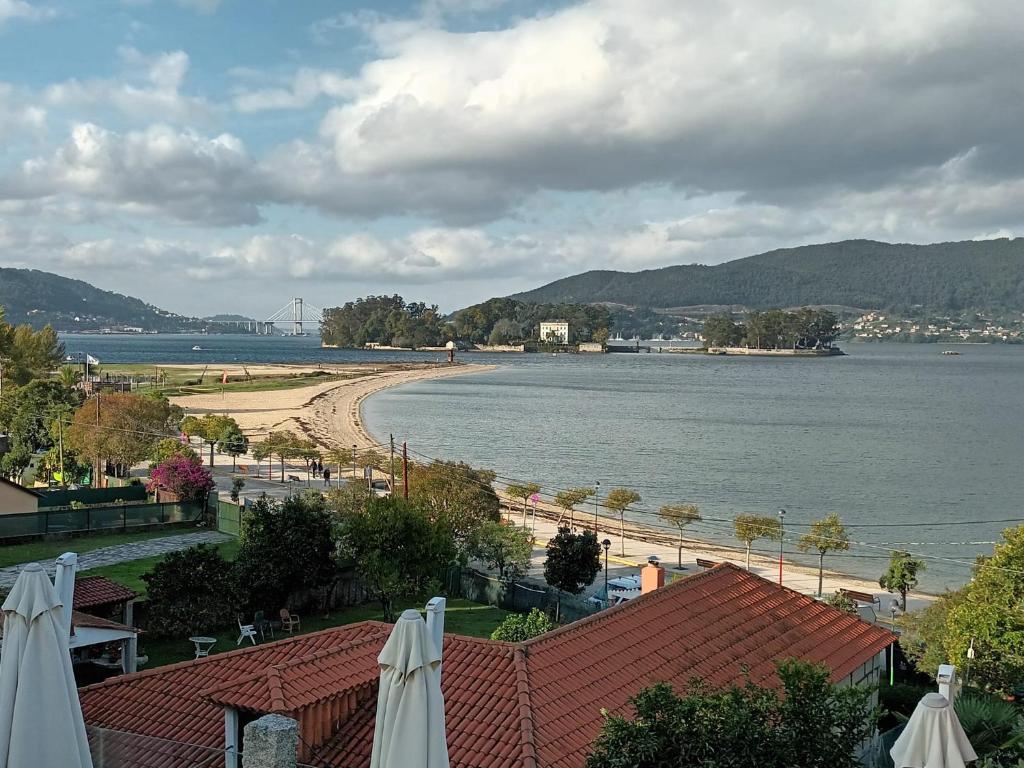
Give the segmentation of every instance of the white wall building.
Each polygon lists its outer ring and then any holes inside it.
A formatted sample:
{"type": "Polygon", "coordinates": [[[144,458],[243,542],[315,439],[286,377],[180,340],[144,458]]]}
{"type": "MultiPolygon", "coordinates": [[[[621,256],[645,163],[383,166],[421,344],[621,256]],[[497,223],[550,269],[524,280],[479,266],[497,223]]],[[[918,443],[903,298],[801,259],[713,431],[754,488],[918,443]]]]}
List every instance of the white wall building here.
{"type": "Polygon", "coordinates": [[[569,322],[561,320],[540,322],[540,337],[541,341],[552,341],[559,344],[569,344],[569,322]]]}

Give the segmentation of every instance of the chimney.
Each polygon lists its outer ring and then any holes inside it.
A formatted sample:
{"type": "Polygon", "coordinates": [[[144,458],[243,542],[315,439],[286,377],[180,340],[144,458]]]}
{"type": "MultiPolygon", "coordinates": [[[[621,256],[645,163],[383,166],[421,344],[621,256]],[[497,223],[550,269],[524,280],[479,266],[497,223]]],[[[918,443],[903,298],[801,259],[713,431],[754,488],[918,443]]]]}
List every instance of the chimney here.
{"type": "MultiPolygon", "coordinates": [[[[444,619],[446,604],[446,598],[442,597],[432,597],[426,605],[426,622],[428,633],[433,640],[439,653],[443,656],[443,647],[444,619]]],[[[441,665],[438,665],[438,675],[440,675],[441,665]]]]}
{"type": "Polygon", "coordinates": [[[647,594],[656,590],[664,586],[665,582],[665,570],[658,563],[658,558],[652,555],[648,560],[648,564],[641,569],[641,594],[647,594]]]}
{"type": "Polygon", "coordinates": [[[66,631],[69,639],[71,632],[71,621],[75,588],[75,574],[77,567],[77,554],[73,552],[67,552],[56,559],[55,589],[63,607],[62,612],[66,631]]]}

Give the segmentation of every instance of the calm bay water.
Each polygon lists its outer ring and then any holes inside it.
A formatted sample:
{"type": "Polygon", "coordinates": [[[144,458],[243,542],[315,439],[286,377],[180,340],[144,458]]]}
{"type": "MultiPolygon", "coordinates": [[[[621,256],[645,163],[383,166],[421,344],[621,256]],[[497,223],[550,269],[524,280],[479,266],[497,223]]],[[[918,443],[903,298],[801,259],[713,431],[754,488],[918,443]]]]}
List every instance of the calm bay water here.
{"type": "MultiPolygon", "coordinates": [[[[877,578],[891,545],[939,558],[970,561],[1008,525],[983,521],[1020,518],[1020,467],[1024,444],[1024,348],[962,345],[960,357],[943,357],[935,345],[848,345],[848,357],[820,360],[746,359],[662,354],[461,356],[464,360],[499,363],[494,372],[408,384],[373,396],[364,405],[364,421],[378,438],[408,439],[412,452],[464,460],[494,469],[503,476],[534,480],[551,489],[601,482],[603,492],[620,484],[637,489],[644,499],[636,519],[657,522],[651,515],[662,503],[694,502],[707,520],[690,529],[694,536],[733,543],[730,519],[739,512],[771,514],[784,507],[788,532],[803,532],[810,521],[833,511],[841,515],[855,541],[871,544],[825,559],[828,566],[877,578]]],[[[135,337],[67,336],[67,350],[88,352],[107,362],[314,362],[437,359],[437,353],[381,353],[320,349],[316,338],[161,336],[135,337]]],[[[921,583],[931,588],[964,582],[970,568],[933,558],[921,583]]]]}

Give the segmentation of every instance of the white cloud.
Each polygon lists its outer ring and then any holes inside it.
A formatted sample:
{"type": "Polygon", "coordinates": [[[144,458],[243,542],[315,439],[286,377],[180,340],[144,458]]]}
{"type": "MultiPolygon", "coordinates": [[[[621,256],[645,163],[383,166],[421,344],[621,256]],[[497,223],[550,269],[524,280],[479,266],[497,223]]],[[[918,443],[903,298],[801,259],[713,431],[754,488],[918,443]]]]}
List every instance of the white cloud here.
{"type": "Polygon", "coordinates": [[[51,157],[26,160],[18,173],[0,181],[0,199],[27,200],[57,196],[77,196],[108,205],[113,212],[150,215],[159,214],[173,219],[210,225],[255,223],[261,219],[253,198],[259,194],[252,161],[240,140],[227,133],[209,139],[189,131],[179,132],[163,124],[121,135],[89,123],[74,125],[70,138],[51,157]]]}
{"type": "Polygon", "coordinates": [[[24,94],[20,93],[10,84],[0,82],[0,139],[19,131],[39,131],[46,127],[46,111],[38,106],[27,104],[24,94]]]}
{"type": "Polygon", "coordinates": [[[53,18],[57,15],[54,9],[37,6],[23,0],[0,0],[0,28],[8,21],[18,19],[29,21],[37,21],[53,18]]]}
{"type": "Polygon", "coordinates": [[[148,56],[131,47],[124,47],[118,50],[125,72],[123,79],[91,79],[82,81],[75,79],[52,85],[45,89],[43,96],[48,105],[64,107],[111,107],[130,117],[149,121],[155,118],[167,122],[189,123],[194,122],[207,123],[216,111],[206,100],[184,95],[181,90],[190,66],[189,56],[182,50],[148,56]]]}
{"type": "Polygon", "coordinates": [[[297,71],[289,84],[281,87],[251,89],[239,87],[234,98],[235,108],[243,113],[281,109],[295,109],[307,107],[321,96],[336,98],[348,97],[355,93],[353,82],[339,73],[315,69],[303,68],[297,71]]]}

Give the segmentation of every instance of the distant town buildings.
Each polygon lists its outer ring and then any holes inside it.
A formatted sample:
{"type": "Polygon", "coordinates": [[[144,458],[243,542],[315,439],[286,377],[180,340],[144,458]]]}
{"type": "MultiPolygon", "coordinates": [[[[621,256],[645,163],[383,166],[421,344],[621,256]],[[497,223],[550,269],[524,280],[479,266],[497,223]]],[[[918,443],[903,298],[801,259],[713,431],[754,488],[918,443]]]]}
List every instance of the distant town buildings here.
{"type": "Polygon", "coordinates": [[[569,322],[562,320],[556,320],[552,321],[545,321],[540,323],[540,337],[542,341],[559,344],[568,344],[570,337],[569,322]]]}
{"type": "Polygon", "coordinates": [[[861,316],[848,326],[855,340],[868,341],[973,342],[996,342],[1019,343],[1024,342],[1024,316],[997,319],[972,312],[965,312],[959,316],[947,315],[930,317],[922,314],[915,317],[906,317],[879,311],[872,311],[861,316]]]}

